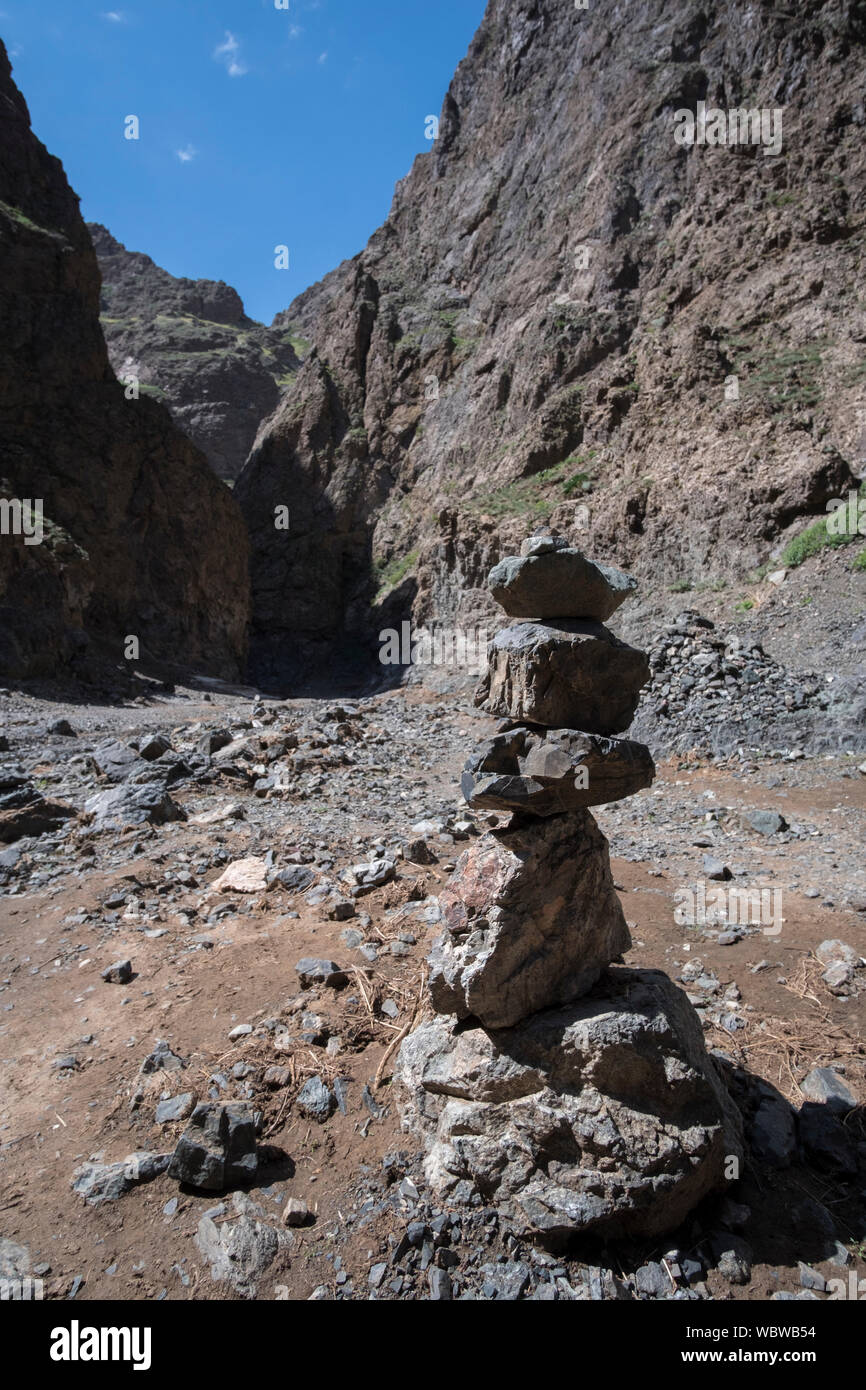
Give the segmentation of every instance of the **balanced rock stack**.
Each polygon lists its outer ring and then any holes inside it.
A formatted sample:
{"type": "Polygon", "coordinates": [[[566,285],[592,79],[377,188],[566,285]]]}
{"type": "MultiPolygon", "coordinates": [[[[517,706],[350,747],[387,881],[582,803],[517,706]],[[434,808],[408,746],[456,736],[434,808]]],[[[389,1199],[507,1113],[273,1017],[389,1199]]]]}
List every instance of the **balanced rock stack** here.
{"type": "Polygon", "coordinates": [[[470,806],[506,813],[501,825],[478,838],[462,856],[440,899],[445,927],[430,956],[430,997],[439,1018],[421,1025],[401,1046],[396,1074],[408,1092],[403,1122],[427,1141],[426,1175],[433,1188],[453,1203],[492,1202],[526,1234],[558,1239],[595,1227],[611,1235],[652,1235],[676,1226],[700,1199],[737,1170],[727,1161],[741,1158],[741,1122],[704,1044],[701,1024],[684,994],[660,971],[610,968],[632,944],[611,874],[607,843],[587,807],[622,799],[650,785],[656,772],[647,747],[615,736],[627,730],[650,672],[645,655],[614,637],[603,624],[637,585],[620,571],[595,565],[566,543],[548,536],[532,538],[490,573],[490,590],[514,622],[494,637],[476,702],[507,720],[501,732],[478,748],[465,767],[461,787],[470,806]]]}

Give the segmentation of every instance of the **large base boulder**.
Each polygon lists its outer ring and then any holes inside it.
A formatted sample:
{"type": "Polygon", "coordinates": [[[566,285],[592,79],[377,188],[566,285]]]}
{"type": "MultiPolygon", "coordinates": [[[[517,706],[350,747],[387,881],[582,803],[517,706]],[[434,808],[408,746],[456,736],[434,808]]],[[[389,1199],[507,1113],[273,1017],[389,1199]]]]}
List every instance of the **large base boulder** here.
{"type": "Polygon", "coordinates": [[[607,842],[589,812],[579,811],[512,829],[490,832],[471,843],[439,898],[444,930],[431,949],[429,989],[435,1010],[462,1018],[473,1016],[490,1028],[508,1027],[540,1009],[571,1000],[590,989],[603,969],[631,946],[630,936],[611,876],[607,842]]]}
{"type": "Polygon", "coordinates": [[[591,1231],[608,1236],[653,1236],[677,1227],[699,1201],[735,1175],[742,1157],[741,1121],[704,1043],[700,1022],[686,997],[661,971],[613,970],[590,994],[569,1007],[539,1013],[516,1027],[496,1032],[440,1018],[421,1026],[403,1042],[396,1073],[409,1095],[403,1109],[404,1126],[427,1140],[426,1177],[436,1193],[453,1207],[471,1203],[476,1193],[515,1223],[524,1235],[556,1244],[575,1234],[591,1231]]]}
{"type": "Polygon", "coordinates": [[[570,729],[558,729],[542,733],[521,726],[495,736],[479,747],[465,765],[460,787],[468,804],[475,809],[520,810],[541,817],[621,800],[651,785],[656,772],[648,747],[630,740],[614,739],[570,729]]]}
{"type": "Polygon", "coordinates": [[[608,735],[625,732],[634,717],[641,688],[651,678],[647,655],[614,637],[601,623],[585,620],[559,620],[542,623],[518,622],[496,633],[488,648],[488,670],[475,695],[475,703],[490,712],[520,722],[608,735]]]}

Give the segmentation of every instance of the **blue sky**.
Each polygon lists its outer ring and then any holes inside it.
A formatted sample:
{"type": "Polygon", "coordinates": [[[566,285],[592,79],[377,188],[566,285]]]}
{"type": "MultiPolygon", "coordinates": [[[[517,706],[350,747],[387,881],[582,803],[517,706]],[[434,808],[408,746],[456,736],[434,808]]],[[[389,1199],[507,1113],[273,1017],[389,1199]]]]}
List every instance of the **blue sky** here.
{"type": "Polygon", "coordinates": [[[483,15],[486,0],[287,0],[210,0],[46,0],[0,0],[0,34],[10,50],[14,76],[29,105],[34,131],[61,160],[87,220],[100,221],[131,249],[143,251],[174,274],[225,280],[240,291],[248,313],[265,322],[341,260],[358,252],[388,213],[395,182],[408,171],[416,154],[432,148],[425,137],[425,117],[439,113],[446,88],[483,15]],[[124,139],[124,119],[131,114],[140,118],[139,140],[124,139]],[[289,269],[275,269],[274,247],[289,246],[289,269]]]}

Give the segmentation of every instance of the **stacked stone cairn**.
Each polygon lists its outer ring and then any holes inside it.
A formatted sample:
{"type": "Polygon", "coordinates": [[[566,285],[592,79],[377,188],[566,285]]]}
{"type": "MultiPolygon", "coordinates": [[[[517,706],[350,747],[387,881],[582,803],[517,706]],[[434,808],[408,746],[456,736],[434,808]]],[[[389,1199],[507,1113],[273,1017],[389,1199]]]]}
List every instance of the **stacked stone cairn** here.
{"type": "Polygon", "coordinates": [[[736,1174],[742,1153],[741,1124],[713,1058],[706,1053],[700,1022],[685,994],[661,971],[612,967],[632,943],[611,873],[607,842],[587,808],[631,796],[651,784],[656,770],[647,747],[623,738],[651,672],[645,655],[617,638],[603,625],[637,585],[628,575],[591,562],[561,539],[542,535],[524,542],[520,556],[504,559],[489,575],[490,590],[513,622],[494,637],[476,703],[504,720],[500,731],[472,755],[462,777],[463,794],[471,807],[503,813],[500,821],[465,850],[440,898],[444,929],[430,953],[430,998],[437,1017],[416,1029],[403,1043],[395,1072],[404,1089],[403,1125],[425,1139],[425,1174],[436,1194],[456,1205],[492,1204],[528,1238],[559,1242],[590,1229],[605,1236],[654,1235],[676,1227],[700,1199],[736,1174]]]}

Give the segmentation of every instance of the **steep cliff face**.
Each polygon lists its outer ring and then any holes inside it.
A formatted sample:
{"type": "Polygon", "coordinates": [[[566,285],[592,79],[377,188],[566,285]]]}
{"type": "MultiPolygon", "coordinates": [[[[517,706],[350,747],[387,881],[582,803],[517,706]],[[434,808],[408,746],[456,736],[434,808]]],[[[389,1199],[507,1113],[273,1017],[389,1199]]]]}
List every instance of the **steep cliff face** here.
{"type": "Polygon", "coordinates": [[[238,292],[223,282],[175,278],[142,253],[130,252],[101,225],[88,223],[102,275],[101,321],[112,365],[120,379],[133,375],[141,382],[141,390],[166,404],[177,424],[206,455],[214,471],[225,480],[234,480],[242,469],[261,422],[275,410],[281,393],[300,364],[287,329],[271,330],[246,316],[238,292]]]}
{"type": "Polygon", "coordinates": [[[263,427],[236,490],[251,531],[255,652],[260,674],[286,673],[286,652],[313,659],[324,638],[338,651],[351,639],[375,652],[375,630],[386,613],[468,623],[489,612],[481,587],[487,568],[540,519],[655,585],[712,583],[761,565],[797,527],[850,485],[863,460],[863,219],[866,8],[860,0],[810,0],[781,10],[772,0],[711,4],[688,0],[592,0],[586,11],[559,0],[493,0],[444,100],[438,138],[397,187],[391,214],[363,251],[297,300],[274,324],[301,333],[314,345],[272,420],[263,427]],[[723,145],[677,143],[678,110],[765,110],[764,125],[729,128],[739,139],[723,145]],[[291,506],[290,530],[274,528],[274,507],[291,506]]]}
{"type": "Polygon", "coordinates": [[[5,48],[0,44],[0,401],[0,502],[4,503],[0,553],[0,670],[11,678],[53,673],[66,665],[86,674],[98,655],[123,663],[126,637],[138,637],[140,657],[188,664],[215,674],[234,675],[243,666],[249,602],[246,543],[243,521],[229,490],[215,478],[202,454],[176,429],[163,407],[146,399],[128,401],[110,366],[99,324],[99,271],[90,238],[61,165],[32,134],[26,104],[12,79],[5,48]]]}

